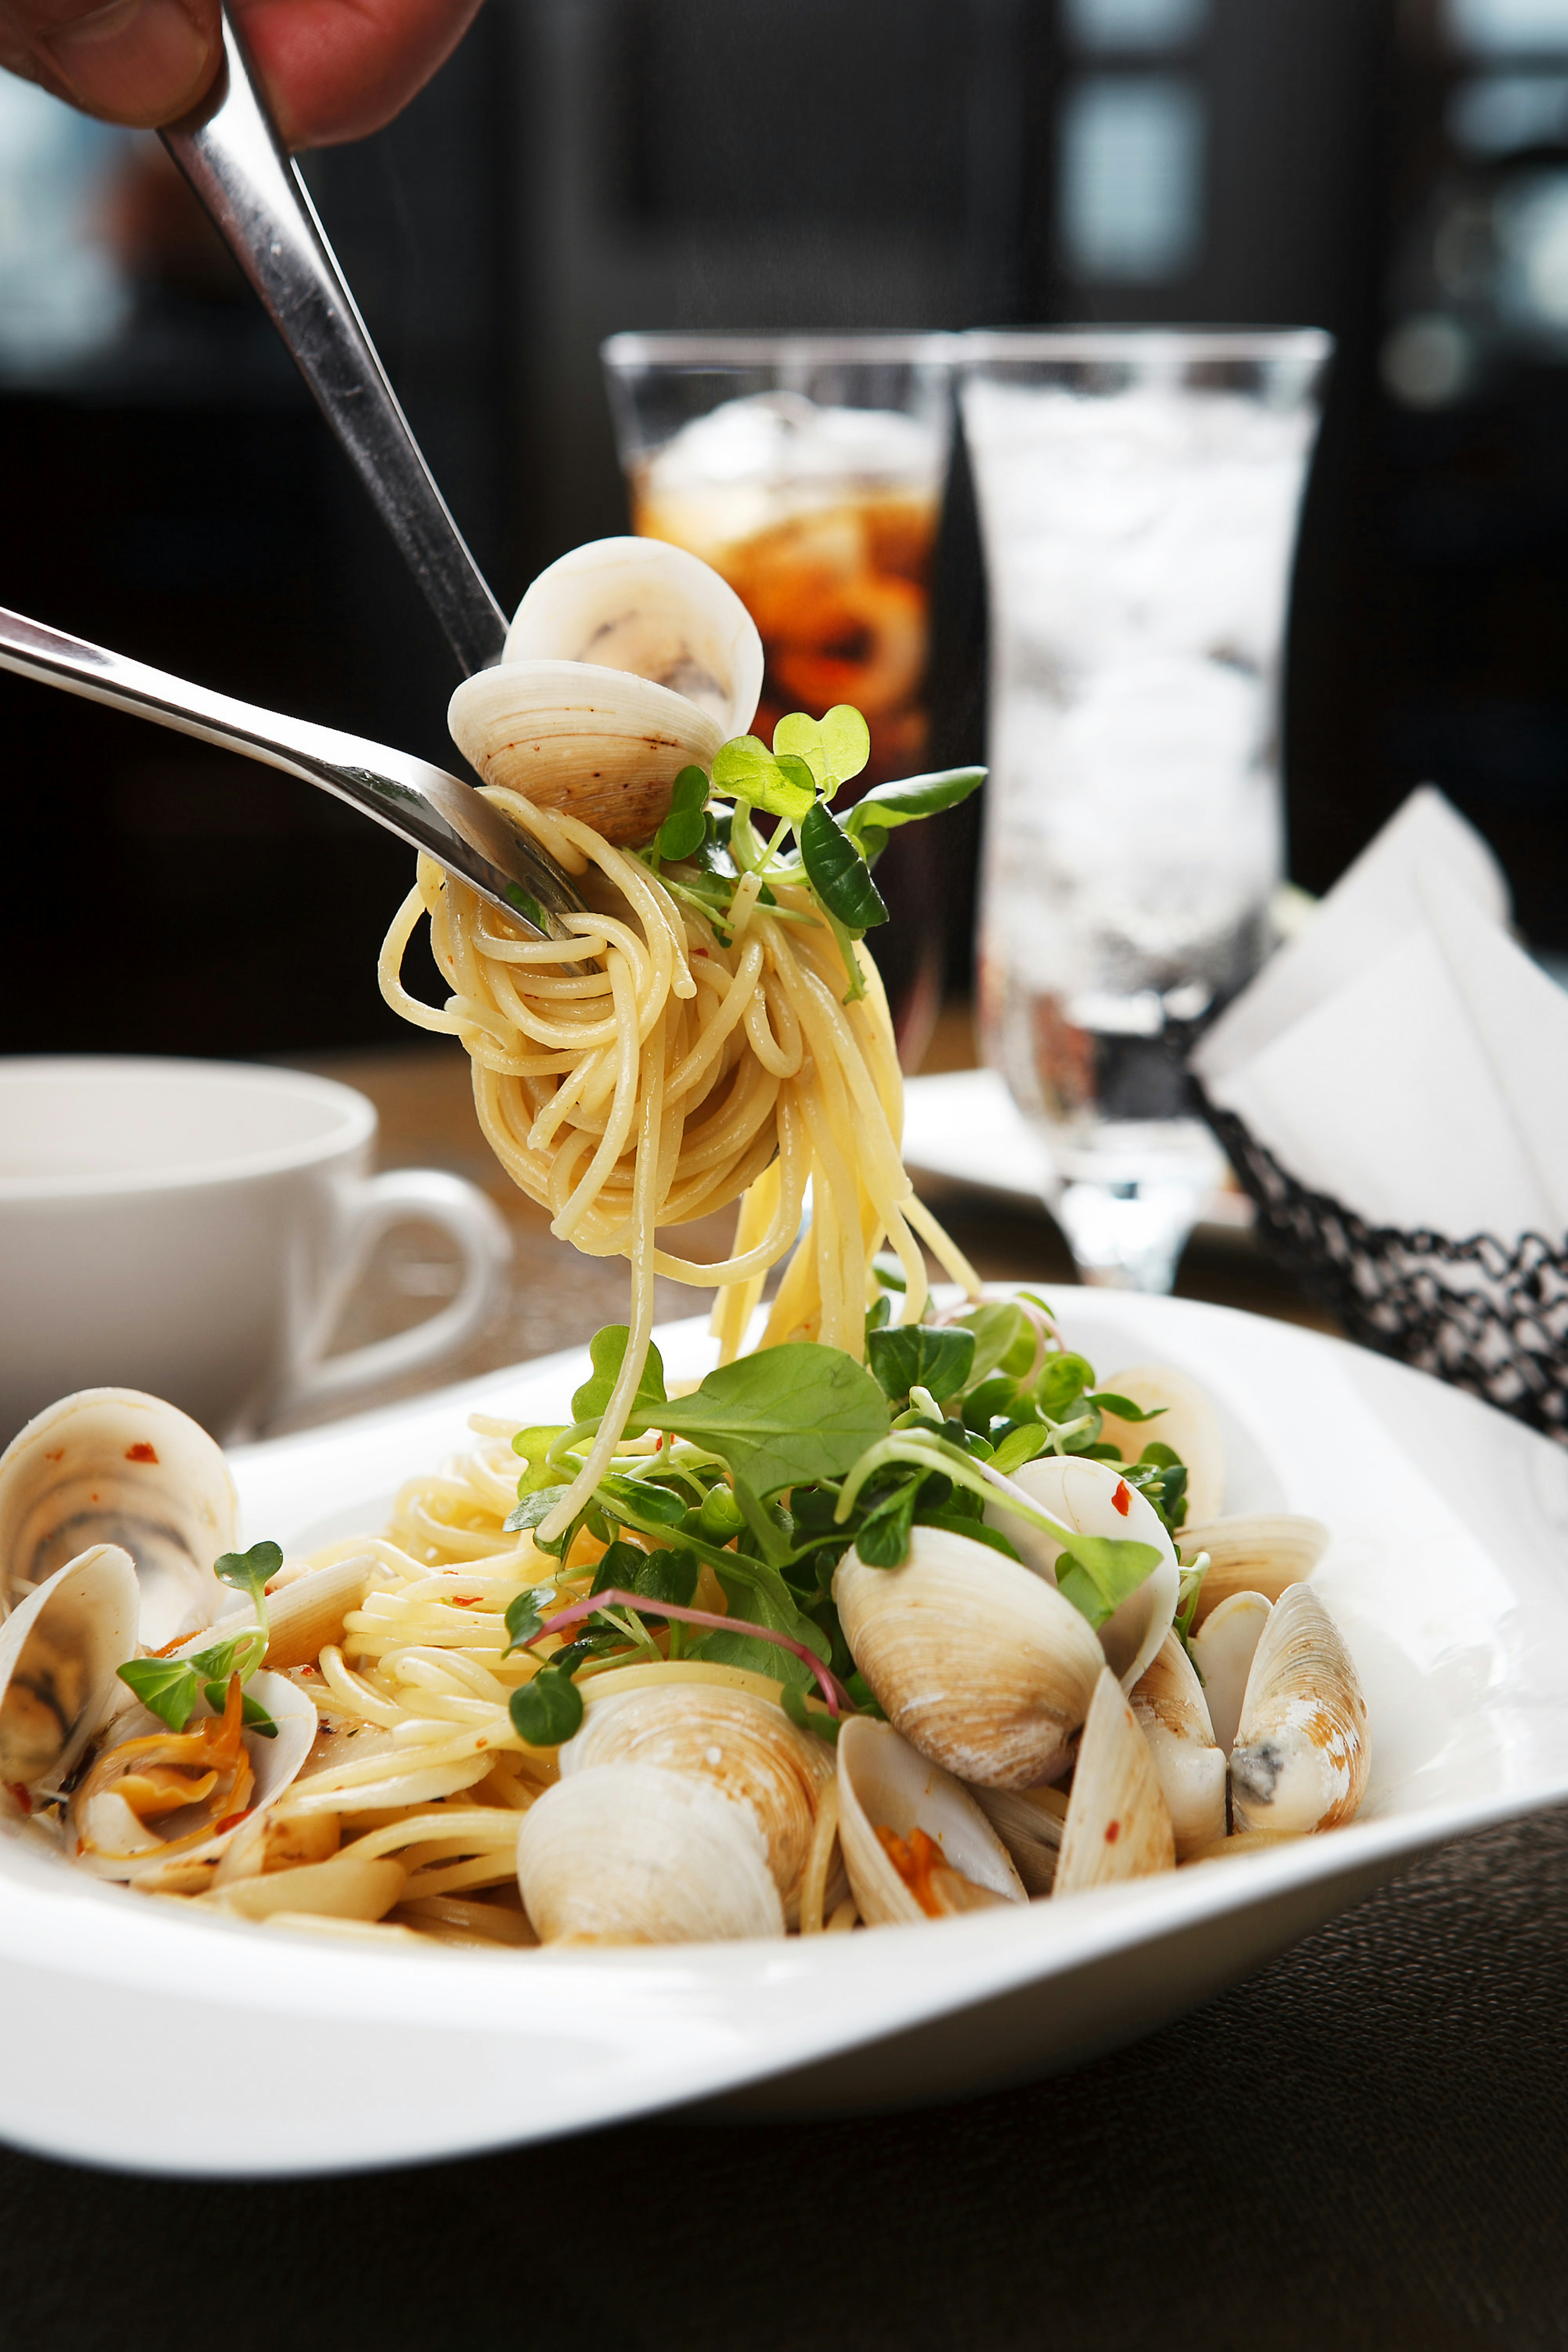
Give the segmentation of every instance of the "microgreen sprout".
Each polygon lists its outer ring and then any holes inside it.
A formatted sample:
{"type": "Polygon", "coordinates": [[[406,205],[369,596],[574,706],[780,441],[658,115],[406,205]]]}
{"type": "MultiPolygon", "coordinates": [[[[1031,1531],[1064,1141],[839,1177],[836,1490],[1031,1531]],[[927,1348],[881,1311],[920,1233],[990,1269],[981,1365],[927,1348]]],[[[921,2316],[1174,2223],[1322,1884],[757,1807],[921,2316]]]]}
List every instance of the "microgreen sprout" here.
{"type": "MultiPolygon", "coordinates": [[[[265,1585],[282,1565],[283,1554],[278,1544],[263,1540],[245,1553],[222,1554],[214,1563],[214,1573],[224,1582],[250,1597],[258,1616],[256,1624],[184,1659],[149,1657],[129,1661],[117,1671],[142,1705],[176,1732],[184,1732],[201,1697],[216,1715],[222,1712],[229,1682],[237,1674],[243,1689],[261,1665],[268,1643],[265,1585]]],[[[247,1696],[243,1701],[243,1721],[267,1738],[277,1736],[277,1724],[260,1703],[247,1696]]]]}

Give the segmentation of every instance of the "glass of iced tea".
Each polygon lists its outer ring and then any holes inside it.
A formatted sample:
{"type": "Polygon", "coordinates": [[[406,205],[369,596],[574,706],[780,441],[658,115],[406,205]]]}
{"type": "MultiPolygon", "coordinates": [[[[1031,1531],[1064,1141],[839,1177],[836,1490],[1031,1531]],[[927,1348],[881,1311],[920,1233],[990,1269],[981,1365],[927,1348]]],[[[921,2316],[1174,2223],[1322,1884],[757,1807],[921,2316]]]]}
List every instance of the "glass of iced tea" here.
{"type": "MultiPolygon", "coordinates": [[[[783,713],[854,703],[871,730],[871,761],[853,792],[925,766],[931,724],[927,699],[931,575],[951,449],[952,339],[938,335],[775,336],[619,333],[602,347],[634,530],[693,551],[729,580],[757,622],[768,664],[754,730],[766,741],[783,713]]],[[[932,828],[910,826],[892,834],[878,873],[893,920],[869,940],[888,988],[905,1068],[917,1066],[939,1008],[945,930],[941,845],[932,828]]]]}

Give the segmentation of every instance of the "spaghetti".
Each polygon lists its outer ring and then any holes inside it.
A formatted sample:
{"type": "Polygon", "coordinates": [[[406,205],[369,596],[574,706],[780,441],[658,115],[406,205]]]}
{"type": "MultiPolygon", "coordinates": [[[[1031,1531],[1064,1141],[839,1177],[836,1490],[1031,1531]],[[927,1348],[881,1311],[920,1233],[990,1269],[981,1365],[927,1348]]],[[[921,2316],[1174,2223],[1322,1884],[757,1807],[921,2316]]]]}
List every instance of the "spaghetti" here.
{"type": "Polygon", "coordinates": [[[980,1291],[974,1272],[915,1195],[900,1160],[901,1083],[886,1000],[870,958],[835,933],[808,890],[744,873],[722,912],[701,911],[673,869],[673,884],[579,820],[496,787],[488,797],[581,882],[592,911],[568,918],[573,947],[505,934],[476,895],[426,859],[388,933],[379,968],[384,996],[409,1022],[458,1037],[470,1055],[478,1118],[498,1159],[522,1192],[551,1212],[552,1232],[591,1255],[626,1255],[632,1267],[630,1335],[603,1426],[578,1475],[541,1531],[547,1539],[563,1531],[607,1468],[626,1428],[652,1338],[655,1273],[719,1291],[713,1323],[726,1363],[739,1352],[769,1273],[795,1247],[810,1190],[810,1230],[782,1280],[760,1344],[813,1339],[862,1359],[872,1257],[886,1244],[898,1256],[905,1286],[900,1320],[919,1323],[929,1295],[921,1240],[973,1297],[980,1291]],[[658,1244],[658,1228],[685,1223],[741,1200],[732,1255],[715,1265],[677,1256],[658,1244]],[[440,1011],[411,997],[399,976],[409,940],[427,914],[436,960],[453,993],[440,1011]]]}

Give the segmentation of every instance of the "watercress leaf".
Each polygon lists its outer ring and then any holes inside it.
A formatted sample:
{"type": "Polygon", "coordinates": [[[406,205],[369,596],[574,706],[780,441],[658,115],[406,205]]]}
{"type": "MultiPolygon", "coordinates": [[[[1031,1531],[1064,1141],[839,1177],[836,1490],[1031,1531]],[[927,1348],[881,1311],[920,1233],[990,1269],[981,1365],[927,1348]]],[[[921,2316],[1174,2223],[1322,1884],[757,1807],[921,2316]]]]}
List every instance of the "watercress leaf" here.
{"type": "Polygon", "coordinates": [[[1019,1468],[1038,1456],[1049,1444],[1050,1432],[1041,1423],[1024,1423],[1006,1433],[996,1446],[993,1458],[994,1467],[1005,1475],[1012,1476],[1019,1468]]]}
{"type": "Polygon", "coordinates": [[[1082,1357],[1068,1351],[1047,1357],[1033,1392],[1039,1406],[1054,1419],[1063,1418],[1077,1400],[1094,1386],[1093,1368],[1082,1357]]]}
{"type": "Polygon", "coordinates": [[[1111,1392],[1095,1392],[1086,1401],[1100,1412],[1130,1423],[1139,1423],[1160,1417],[1168,1409],[1155,1408],[1146,1412],[1123,1396],[1111,1392]]]}
{"type": "Polygon", "coordinates": [[[129,1661],[118,1668],[119,1676],[148,1710],[168,1724],[176,1733],[184,1730],[195,1706],[201,1680],[188,1662],[147,1658],[129,1661]]]}
{"type": "Polygon", "coordinates": [[[963,1398],[963,1419],[972,1433],[985,1433],[995,1420],[1012,1420],[1017,1400],[1016,1382],[1004,1373],[997,1373],[977,1383],[971,1382],[963,1398]]]}
{"type": "Polygon", "coordinates": [[[707,829],[705,815],[701,809],[680,809],[672,807],[655,835],[655,846],[661,858],[679,860],[689,857],[706,840],[707,829]]]}
{"type": "Polygon", "coordinates": [[[700,1575],[700,1565],[694,1551],[683,1547],[658,1550],[647,1556],[637,1573],[634,1590],[646,1598],[688,1608],[691,1604],[700,1575]]]}
{"type": "Polygon", "coordinates": [[[637,1518],[650,1520],[660,1526],[680,1528],[687,1515],[688,1506],[681,1495],[662,1484],[614,1474],[606,1475],[596,1491],[612,1517],[621,1507],[637,1518]]]}
{"type": "Polygon", "coordinates": [[[864,1452],[889,1433],[887,1399],[871,1374],[842,1350],[812,1341],[793,1341],[748,1356],[710,1372],[693,1394],[668,1402],[658,1416],[663,1428],[689,1437],[725,1460],[736,1479],[762,1499],[793,1486],[844,1477],[864,1452]]]}
{"type": "Polygon", "coordinates": [[[930,773],[875,786],[863,794],[847,815],[851,830],[859,831],[871,824],[885,829],[926,818],[960,803],[979,788],[988,772],[981,766],[930,773]]]}
{"type": "Polygon", "coordinates": [[[1103,1624],[1158,1565],[1162,1555],[1154,1546],[1127,1539],[1076,1535],[1056,1561],[1057,1586],[1094,1628],[1103,1624]]]}
{"type": "Polygon", "coordinates": [[[674,811],[704,814],[710,789],[709,779],[705,772],[697,764],[688,764],[679,772],[671,787],[670,808],[674,811]]]}
{"type": "Polygon", "coordinates": [[[643,1549],[618,1538],[608,1546],[596,1565],[589,1594],[594,1595],[613,1588],[626,1590],[633,1588],[647,1557],[643,1549]]]}
{"type": "MultiPolygon", "coordinates": [[[[627,1326],[602,1327],[589,1344],[593,1375],[573,1394],[572,1404],[574,1423],[590,1420],[605,1412],[622,1367],[630,1335],[627,1326]]],[[[657,1346],[651,1344],[626,1426],[632,1433],[652,1426],[658,1411],[666,1402],[662,1360],[657,1346]]]]}
{"type": "Polygon", "coordinates": [[[868,1566],[889,1569],[900,1565],[908,1556],[916,1501],[922,1481],[918,1475],[905,1483],[896,1494],[869,1513],[855,1536],[857,1556],[868,1566]]]}
{"type": "Polygon", "coordinates": [[[775,758],[781,761],[787,755],[795,757],[807,768],[817,789],[828,783],[828,765],[824,744],[822,725],[804,712],[787,713],[780,719],[773,731],[773,749],[775,758]]]}
{"type": "Polygon", "coordinates": [[[1159,1467],[1185,1467],[1181,1458],[1170,1445],[1161,1441],[1151,1441],[1142,1450],[1139,1457],[1140,1463],[1159,1467]]]}
{"type": "Polygon", "coordinates": [[[867,1344],[871,1372],[890,1401],[902,1402],[918,1384],[940,1403],[960,1392],[970,1378],[975,1352],[975,1335],[959,1328],[901,1324],[869,1334],[867,1344]]]}
{"type": "Polygon", "coordinates": [[[863,714],[853,705],[845,704],[830,707],[820,722],[820,740],[830,776],[825,785],[825,797],[832,799],[834,788],[845,784],[862,772],[869,760],[871,745],[868,727],[863,714]]]}
{"type": "Polygon", "coordinates": [[[974,1360],[970,1378],[975,1384],[999,1370],[1008,1370],[1016,1379],[1029,1370],[1034,1360],[1035,1333],[1027,1318],[1013,1300],[983,1302],[961,1317],[957,1327],[973,1331],[975,1340],[974,1360]],[[1016,1366],[1008,1363],[1007,1359],[1020,1350],[1020,1341],[1027,1343],[1028,1353],[1016,1366]]]}
{"type": "Polygon", "coordinates": [[[214,1573],[226,1584],[249,1595],[259,1612],[265,1609],[265,1585],[282,1565],[284,1553],[275,1542],[262,1541],[253,1545],[246,1553],[225,1553],[214,1561],[214,1573]]]}
{"type": "Polygon", "coordinates": [[[822,906],[848,929],[860,933],[887,920],[889,912],[861,852],[824,804],[818,802],[807,812],[800,828],[801,849],[807,877],[822,906]]]}
{"type": "Polygon", "coordinates": [[[816,796],[817,779],[811,765],[804,759],[786,751],[777,759],[778,767],[789,783],[802,791],[810,791],[814,803],[816,796]]]}
{"type": "Polygon", "coordinates": [[[781,1689],[781,1702],[784,1711],[797,1727],[836,1745],[843,1718],[830,1716],[822,1708],[808,1710],[804,1691],[793,1684],[785,1684],[781,1689]]]}
{"type": "Polygon", "coordinates": [[[750,735],[733,739],[721,747],[713,761],[712,782],[714,790],[798,824],[815,802],[816,793],[793,779],[758,739],[750,735]]]}
{"type": "Polygon", "coordinates": [[[242,1698],[242,1722],[245,1727],[258,1732],[262,1738],[277,1738],[279,1726],[260,1701],[247,1694],[242,1698]]]}
{"type": "Polygon", "coordinates": [[[237,1671],[247,1680],[259,1665],[266,1647],[258,1630],[248,1630],[210,1649],[192,1654],[187,1662],[197,1674],[225,1685],[232,1674],[237,1671]]]}
{"type": "Polygon", "coordinates": [[[528,1465],[519,1483],[519,1495],[523,1496],[559,1480],[559,1471],[548,1464],[546,1459],[550,1447],[566,1433],[567,1424],[534,1426],[518,1431],[511,1442],[512,1449],[528,1465]]]}
{"type": "Polygon", "coordinates": [[[868,823],[855,828],[854,835],[869,868],[873,869],[887,847],[889,834],[886,827],[868,823]]]}
{"type": "Polygon", "coordinates": [[[554,1598],[552,1587],[540,1586],[520,1594],[508,1605],[504,1620],[509,1638],[507,1655],[513,1649],[527,1644],[539,1631],[543,1621],[542,1612],[544,1605],[554,1598]]]}
{"type": "Polygon", "coordinates": [[[568,1674],[548,1665],[512,1693],[508,1706],[512,1727],[522,1739],[535,1748],[555,1747],[571,1738],[580,1727],[584,1712],[583,1697],[568,1674]]]}

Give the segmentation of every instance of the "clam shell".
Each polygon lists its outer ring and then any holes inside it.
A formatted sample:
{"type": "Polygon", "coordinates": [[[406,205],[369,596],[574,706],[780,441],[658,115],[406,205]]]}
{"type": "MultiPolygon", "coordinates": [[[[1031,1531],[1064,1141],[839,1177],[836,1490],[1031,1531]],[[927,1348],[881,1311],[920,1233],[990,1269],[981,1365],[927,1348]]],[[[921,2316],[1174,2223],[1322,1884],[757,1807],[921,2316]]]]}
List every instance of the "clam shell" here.
{"type": "MultiPolygon", "coordinates": [[[[1023,1466],[1014,1479],[1037,1504],[1079,1533],[1146,1542],[1161,1552],[1160,1563],[1097,1632],[1103,1655],[1128,1691],[1158,1651],[1173,1620],[1180,1583],[1176,1552],[1167,1529],[1146,1496],[1127,1486],[1116,1465],[1087,1457],[1045,1456],[1023,1466]],[[1119,1491],[1126,1509],[1117,1507],[1119,1491]]],[[[1060,1543],[1011,1514],[988,1505],[986,1516],[1009,1538],[1031,1569],[1055,1582],[1060,1543]]]]}
{"type": "Polygon", "coordinates": [[[1169,1445],[1187,1466],[1186,1510],[1189,1519],[1208,1521],[1217,1516],[1223,1507],[1225,1479],[1224,1443],[1216,1412],[1205,1392],[1186,1375],[1167,1365],[1141,1365],[1119,1370],[1103,1381],[1105,1391],[1123,1396],[1147,1412],[1160,1408],[1160,1417],[1152,1423],[1126,1423],[1107,1413],[1101,1432],[1105,1442],[1118,1445],[1125,1459],[1135,1461],[1148,1444],[1156,1441],[1169,1445]]]}
{"type": "Polygon", "coordinates": [[[60,1568],[20,1602],[0,1628],[0,1780],[13,1811],[26,1811],[17,1795],[57,1786],[71,1771],[118,1690],[117,1668],[134,1654],[140,1592],[134,1562],[123,1548],[97,1544],[60,1568]]]}
{"type": "Polygon", "coordinates": [[[1054,1894],[1058,1897],[1174,1867],[1175,1854],[1172,1822],[1148,1744],[1110,1667],[1102,1671],[1084,1727],[1057,1869],[1054,1894]]]}
{"type": "MultiPolygon", "coordinates": [[[[884,1826],[904,1839],[918,1826],[940,1846],[950,1867],[997,1902],[1021,1904],[1028,1897],[1002,1841],[970,1792],[898,1735],[892,1727],[866,1717],[847,1720],[837,1741],[839,1834],[850,1883],[861,1917],[869,1925],[919,1923],[929,1917],[895,1867],[876,1832],[884,1826]]],[[[980,1907],[966,1901],[957,1907],[980,1907]]]]}
{"type": "Polygon", "coordinates": [[[969,1791],[1002,1841],[1030,1898],[1048,1895],[1053,1888],[1067,1810],[1067,1799],[1055,1788],[1014,1790],[977,1787],[969,1791]]]}
{"type": "Polygon", "coordinates": [[[1149,1747],[1171,1820],[1178,1862],[1226,1834],[1226,1768],[1225,1756],[1216,1744],[1202,1685],[1180,1640],[1173,1633],[1167,1634],[1158,1654],[1131,1694],[1131,1709],[1149,1747]]]}
{"type": "Polygon", "coordinates": [[[755,625],[734,592],[710,568],[685,551],[654,541],[621,537],[580,547],[541,573],[526,593],[510,627],[500,665],[465,680],[451,698],[447,719],[456,743],[486,782],[515,789],[539,806],[564,809],[617,844],[647,840],[668,813],[670,785],[683,766],[710,767],[721,742],[749,728],[760,693],[764,656],[755,625]]]}
{"type": "Polygon", "coordinates": [[[209,1625],[233,1598],[211,1571],[214,1559],[235,1546],[237,1500],[221,1449],[197,1423],[158,1398],[130,1390],[105,1388],[79,1391],[51,1405],[23,1428],[0,1457],[0,1602],[13,1608],[63,1564],[93,1545],[116,1545],[132,1556],[141,1583],[140,1639],[149,1649],[160,1649],[183,1633],[209,1625]]]}
{"type": "Polygon", "coordinates": [[[1310,1832],[1336,1827],[1354,1816],[1364,1790],[1370,1756],[1366,1706],[1349,1650],[1321,1600],[1309,1585],[1289,1587],[1273,1608],[1252,1663],[1231,1762],[1233,1811],[1237,1831],[1310,1832]]]}
{"type": "Polygon", "coordinates": [[[1205,1523],[1184,1524],[1178,1539],[1182,1559],[1190,1561],[1202,1550],[1209,1553],[1210,1564],[1203,1581],[1194,1622],[1200,1626],[1218,1605],[1237,1591],[1253,1591],[1275,1601],[1289,1585],[1308,1579],[1329,1546],[1331,1533],[1321,1522],[1302,1515],[1282,1514],[1233,1515],[1205,1523]]]}
{"type": "Polygon", "coordinates": [[[889,1720],[912,1746],[962,1780],[992,1786],[1024,1787],[1049,1780],[1063,1769],[1071,1735],[1086,1714],[1103,1660],[1100,1643],[1083,1617],[1048,1581],[983,1544],[943,1529],[916,1526],[906,1562],[891,1570],[868,1567],[852,1549],[836,1570],[833,1591],[847,1645],[889,1720]]]}
{"type": "Polygon", "coordinates": [[[586,1769],[625,1761],[700,1775],[725,1795],[749,1810],[765,1843],[771,1870],[791,1925],[798,1921],[800,1883],[812,1842],[820,1794],[834,1772],[833,1751],[824,1741],[793,1725],[780,1707],[752,1693],[710,1685],[669,1684],[607,1696],[591,1706],[584,1728],[558,1752],[563,1778],[586,1769]]]}
{"type": "MultiPolygon", "coordinates": [[[[253,1676],[246,1690],[268,1709],[279,1728],[270,1739],[253,1730],[243,1735],[256,1780],[242,1822],[174,1854],[162,1849],[201,1825],[195,1807],[167,1814],[154,1825],[143,1825],[111,1790],[93,1800],[90,1823],[79,1793],[67,1818],[68,1848],[80,1866],[105,1879],[138,1882],[145,1892],[196,1893],[208,1886],[230,1842],[249,1821],[276,1803],[300,1774],[316,1737],[319,1717],[312,1700],[284,1675],[262,1671],[253,1676]],[[89,1834],[96,1850],[75,1853],[76,1841],[89,1834]],[[149,1827],[157,1845],[148,1844],[149,1827]]],[[[136,1708],[116,1719],[104,1755],[132,1739],[168,1729],[146,1710],[136,1708]]]]}
{"type": "Polygon", "coordinates": [[[730,1801],[705,1778],[640,1764],[615,1762],[575,1772],[547,1790],[522,1818],[518,1839],[518,1880],[528,1917],[542,1942],[662,1944],[783,1936],[785,1922],[763,1835],[749,1807],[730,1801]]]}
{"type": "Polygon", "coordinates": [[[1200,1678],[1215,1739],[1226,1759],[1232,1751],[1249,1675],[1272,1605],[1265,1595],[1252,1591],[1234,1593],[1212,1611],[1192,1641],[1193,1660],[1200,1678]]]}

